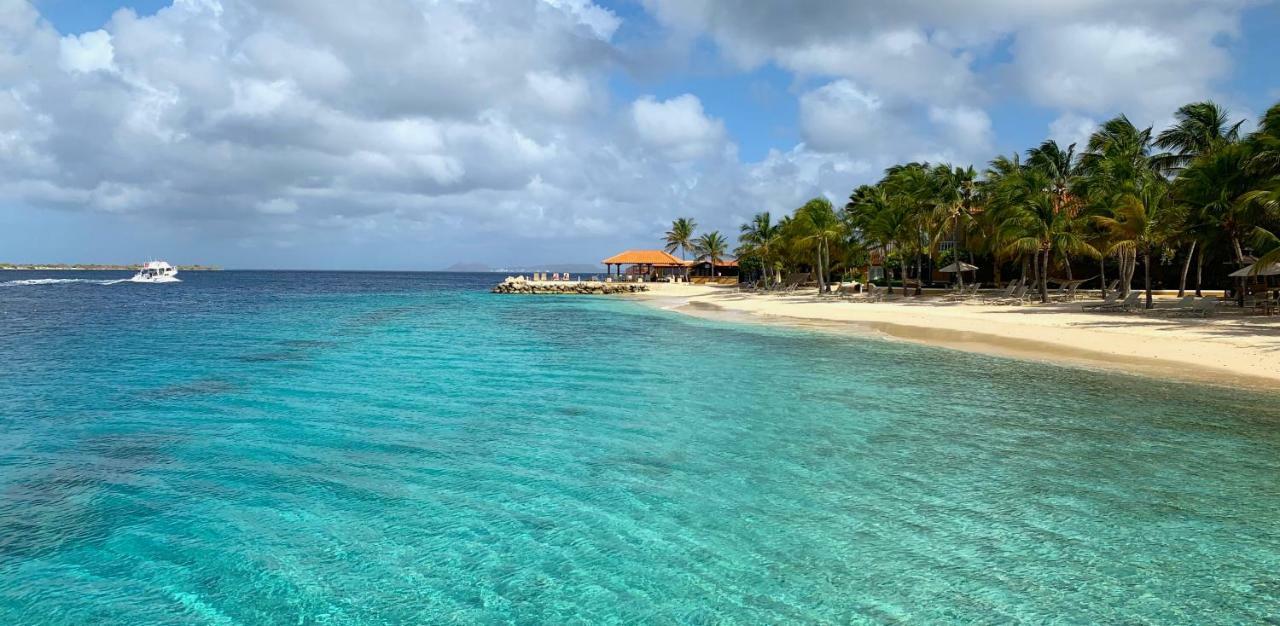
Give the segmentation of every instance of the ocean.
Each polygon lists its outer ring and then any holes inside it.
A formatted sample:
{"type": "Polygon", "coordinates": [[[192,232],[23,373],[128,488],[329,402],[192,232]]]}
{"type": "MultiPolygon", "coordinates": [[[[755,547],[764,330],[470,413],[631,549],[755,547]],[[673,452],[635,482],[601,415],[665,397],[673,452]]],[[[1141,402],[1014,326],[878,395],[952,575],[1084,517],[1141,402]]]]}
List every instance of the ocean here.
{"type": "Polygon", "coordinates": [[[0,272],[0,624],[341,624],[1266,623],[1280,616],[1280,410],[1273,395],[1031,363],[876,339],[691,318],[616,298],[491,296],[492,273],[185,272],[179,285],[118,284],[127,272],[0,272]]]}

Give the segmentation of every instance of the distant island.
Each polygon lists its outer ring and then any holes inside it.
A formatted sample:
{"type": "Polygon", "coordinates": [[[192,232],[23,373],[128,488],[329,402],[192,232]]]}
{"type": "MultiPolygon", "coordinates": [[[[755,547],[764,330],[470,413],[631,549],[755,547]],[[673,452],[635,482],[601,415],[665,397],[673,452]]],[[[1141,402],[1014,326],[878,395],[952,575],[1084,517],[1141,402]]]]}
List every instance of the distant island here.
{"type": "Polygon", "coordinates": [[[459,262],[449,266],[441,271],[448,272],[499,273],[525,273],[546,271],[551,272],[567,272],[577,274],[592,274],[603,273],[603,267],[595,264],[577,263],[554,263],[535,265],[510,266],[495,268],[482,263],[472,262],[459,262]]]}
{"type": "MultiPolygon", "coordinates": [[[[118,265],[112,264],[64,264],[60,263],[48,264],[24,264],[0,263],[0,270],[51,270],[58,271],[62,270],[95,271],[135,271],[141,268],[141,264],[118,265]]],[[[204,265],[179,265],[175,267],[180,271],[220,271],[221,267],[204,265]]]]}

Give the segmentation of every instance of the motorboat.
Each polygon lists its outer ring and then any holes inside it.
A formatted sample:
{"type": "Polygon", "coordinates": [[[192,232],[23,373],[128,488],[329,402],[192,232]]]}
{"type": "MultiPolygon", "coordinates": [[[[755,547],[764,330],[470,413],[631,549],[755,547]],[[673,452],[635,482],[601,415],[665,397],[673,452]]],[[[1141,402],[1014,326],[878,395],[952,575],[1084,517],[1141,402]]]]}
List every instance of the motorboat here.
{"type": "Polygon", "coordinates": [[[164,261],[153,260],[144,263],[136,274],[129,281],[137,283],[165,283],[182,282],[176,276],[177,272],[176,268],[164,261]]]}

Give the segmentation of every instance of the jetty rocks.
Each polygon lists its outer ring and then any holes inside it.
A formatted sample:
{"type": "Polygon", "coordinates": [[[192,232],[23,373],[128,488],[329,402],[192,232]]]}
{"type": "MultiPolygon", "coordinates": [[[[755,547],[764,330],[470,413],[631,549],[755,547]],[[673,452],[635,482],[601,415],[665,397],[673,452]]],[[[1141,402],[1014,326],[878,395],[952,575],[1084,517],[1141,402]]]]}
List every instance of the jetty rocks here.
{"type": "Polygon", "coordinates": [[[612,283],[592,281],[572,282],[555,282],[529,281],[521,277],[508,277],[492,289],[492,293],[503,294],[535,294],[558,295],[574,294],[589,295],[605,295],[635,293],[645,292],[649,290],[647,285],[640,283],[612,283]]]}

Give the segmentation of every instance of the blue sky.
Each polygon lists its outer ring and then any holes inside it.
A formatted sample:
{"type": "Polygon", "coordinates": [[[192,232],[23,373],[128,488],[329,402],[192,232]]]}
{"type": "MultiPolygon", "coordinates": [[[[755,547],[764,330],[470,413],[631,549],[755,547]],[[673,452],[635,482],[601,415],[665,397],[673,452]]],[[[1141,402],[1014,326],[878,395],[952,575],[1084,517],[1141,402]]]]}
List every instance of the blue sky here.
{"type": "Polygon", "coordinates": [[[1179,104],[1210,97],[1253,119],[1280,98],[1278,5],[1248,0],[973,2],[962,6],[918,0],[884,3],[771,2],[527,0],[429,4],[412,1],[257,3],[241,0],[144,1],[0,0],[0,49],[23,61],[4,78],[16,86],[0,104],[0,133],[10,147],[0,174],[0,260],[125,262],[148,256],[235,267],[432,269],[465,260],[494,265],[593,261],[621,248],[650,246],[673,217],[690,215],[706,228],[730,231],[756,210],[785,211],[818,194],[839,200],[891,163],[917,158],[981,165],[996,154],[1025,149],[1047,138],[1080,141],[1096,123],[1122,111],[1140,123],[1163,125],[1179,104]]]}

